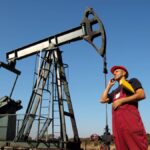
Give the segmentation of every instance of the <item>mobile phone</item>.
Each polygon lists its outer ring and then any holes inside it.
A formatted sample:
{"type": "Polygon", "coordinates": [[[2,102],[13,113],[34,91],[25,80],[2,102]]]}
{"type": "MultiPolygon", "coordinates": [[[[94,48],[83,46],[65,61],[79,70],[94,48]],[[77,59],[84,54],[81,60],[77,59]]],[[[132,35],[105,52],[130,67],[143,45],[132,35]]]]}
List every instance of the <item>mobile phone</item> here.
{"type": "Polygon", "coordinates": [[[112,77],[111,82],[114,83],[115,81],[114,77],[113,79],[112,77]]]}
{"type": "Polygon", "coordinates": [[[111,82],[114,82],[116,80],[113,78],[112,77],[111,82]]]}

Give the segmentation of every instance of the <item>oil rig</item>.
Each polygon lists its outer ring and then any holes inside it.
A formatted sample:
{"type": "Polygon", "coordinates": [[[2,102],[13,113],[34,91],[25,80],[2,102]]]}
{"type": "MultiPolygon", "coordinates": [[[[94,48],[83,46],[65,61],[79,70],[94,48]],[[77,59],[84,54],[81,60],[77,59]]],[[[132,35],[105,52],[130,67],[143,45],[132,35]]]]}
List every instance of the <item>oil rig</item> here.
{"type": "Polygon", "coordinates": [[[66,69],[69,65],[64,64],[62,58],[62,53],[60,49],[62,45],[81,40],[85,40],[93,46],[103,59],[105,65],[106,63],[105,51],[106,45],[106,37],[104,27],[101,21],[92,8],[87,8],[84,13],[83,18],[79,26],[69,30],[46,38],[41,40],[10,51],[6,53],[7,63],[3,62],[0,62],[0,67],[8,70],[16,75],[13,87],[9,96],[5,96],[0,98],[0,149],[38,149],[61,150],[81,150],[80,144],[80,140],[74,113],[69,89],[66,74],[66,69]],[[12,98],[12,94],[16,85],[17,80],[21,73],[21,71],[16,68],[16,63],[20,60],[31,56],[36,54],[36,64],[37,68],[35,72],[34,79],[34,86],[24,115],[19,114],[16,112],[23,108],[21,100],[15,100],[12,98]],[[71,128],[73,134],[73,138],[71,139],[68,138],[68,121],[71,128]],[[99,48],[93,41],[99,37],[99,48]],[[97,27],[95,30],[95,24],[97,27]],[[31,136],[34,134],[34,137],[31,136]]]}

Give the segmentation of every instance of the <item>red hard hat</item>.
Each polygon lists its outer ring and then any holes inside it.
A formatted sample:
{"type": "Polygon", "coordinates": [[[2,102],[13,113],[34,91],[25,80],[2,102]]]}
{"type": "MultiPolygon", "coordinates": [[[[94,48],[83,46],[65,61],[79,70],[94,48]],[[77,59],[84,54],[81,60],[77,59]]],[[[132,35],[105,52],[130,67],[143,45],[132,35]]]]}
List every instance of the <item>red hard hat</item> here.
{"type": "Polygon", "coordinates": [[[114,74],[114,71],[117,69],[121,69],[125,71],[126,72],[126,76],[127,78],[129,74],[127,70],[124,66],[113,66],[110,71],[111,71],[112,74],[114,74]]]}

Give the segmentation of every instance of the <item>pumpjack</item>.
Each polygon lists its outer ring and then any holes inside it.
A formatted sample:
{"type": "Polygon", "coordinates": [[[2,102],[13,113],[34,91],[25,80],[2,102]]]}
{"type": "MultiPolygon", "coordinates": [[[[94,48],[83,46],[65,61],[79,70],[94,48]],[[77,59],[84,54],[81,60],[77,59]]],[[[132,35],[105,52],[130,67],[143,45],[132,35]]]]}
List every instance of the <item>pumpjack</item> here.
{"type": "Polygon", "coordinates": [[[9,96],[5,96],[0,99],[0,147],[4,147],[9,146],[15,149],[19,147],[34,148],[43,148],[67,150],[80,150],[80,140],[78,132],[74,113],[67,81],[65,70],[67,66],[63,63],[61,51],[59,47],[65,44],[83,39],[90,43],[102,57],[104,61],[104,64],[106,64],[106,37],[104,27],[101,21],[93,10],[92,8],[86,8],[83,19],[80,26],[74,28],[64,32],[46,38],[41,40],[11,51],[6,54],[7,62],[8,63],[0,62],[0,66],[16,74],[16,79],[13,86],[12,90],[9,96]],[[38,68],[35,72],[35,80],[34,85],[29,102],[24,115],[23,119],[18,118],[18,114],[15,113],[22,108],[21,100],[12,100],[12,94],[17,80],[19,75],[22,74],[20,70],[16,69],[16,64],[18,60],[24,59],[32,55],[36,55],[38,59],[38,68]],[[67,134],[67,128],[66,117],[70,118],[70,123],[73,134],[73,139],[69,139],[67,134]],[[97,38],[99,38],[100,48],[98,48],[94,41],[97,38]],[[37,130],[36,135],[33,140],[31,137],[36,128],[37,130]],[[93,26],[97,25],[96,30],[93,26]]]}

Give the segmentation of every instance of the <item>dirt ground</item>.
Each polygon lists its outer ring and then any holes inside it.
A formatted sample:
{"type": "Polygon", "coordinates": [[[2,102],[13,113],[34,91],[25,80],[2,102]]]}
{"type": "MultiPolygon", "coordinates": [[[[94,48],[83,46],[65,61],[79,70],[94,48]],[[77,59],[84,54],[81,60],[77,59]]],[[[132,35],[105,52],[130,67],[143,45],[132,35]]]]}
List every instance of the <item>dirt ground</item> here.
{"type": "MultiPolygon", "coordinates": [[[[98,144],[92,143],[88,144],[86,143],[82,143],[81,146],[82,149],[85,150],[100,150],[100,145],[98,144]]],[[[116,150],[114,145],[111,145],[110,148],[110,150],[116,150]]],[[[148,150],[150,150],[150,146],[149,144],[148,150]]]]}

